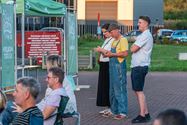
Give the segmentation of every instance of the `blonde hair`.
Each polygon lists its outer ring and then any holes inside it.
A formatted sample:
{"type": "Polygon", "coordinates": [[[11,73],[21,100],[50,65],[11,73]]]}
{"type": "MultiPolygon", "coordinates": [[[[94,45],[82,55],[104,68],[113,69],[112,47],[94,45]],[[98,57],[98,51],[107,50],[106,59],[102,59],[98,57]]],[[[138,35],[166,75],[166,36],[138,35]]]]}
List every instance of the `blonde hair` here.
{"type": "Polygon", "coordinates": [[[53,67],[61,67],[61,60],[59,56],[57,55],[51,55],[47,57],[47,70],[48,70],[53,67]]]}

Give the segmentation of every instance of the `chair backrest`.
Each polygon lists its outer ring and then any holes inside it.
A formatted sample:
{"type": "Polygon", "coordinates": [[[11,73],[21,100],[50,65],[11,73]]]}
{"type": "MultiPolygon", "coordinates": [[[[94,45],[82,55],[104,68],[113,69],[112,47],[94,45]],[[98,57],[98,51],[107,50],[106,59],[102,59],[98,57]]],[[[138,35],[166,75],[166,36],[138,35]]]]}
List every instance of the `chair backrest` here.
{"type": "Polygon", "coordinates": [[[69,97],[65,96],[61,96],[61,99],[60,104],[58,108],[57,113],[49,117],[50,118],[56,115],[56,119],[54,125],[63,125],[63,119],[66,118],[76,118],[76,125],[80,125],[80,113],[76,111],[69,113],[71,112],[66,113],[64,112],[67,107],[66,107],[68,103],[69,99],[69,97]]]}
{"type": "Polygon", "coordinates": [[[64,118],[76,118],[76,120],[75,125],[80,125],[80,113],[75,111],[71,113],[68,113],[62,114],[61,118],[62,116],[62,120],[64,118]]]}
{"type": "Polygon", "coordinates": [[[60,104],[58,108],[57,112],[56,116],[57,114],[56,119],[54,125],[63,125],[63,120],[61,115],[63,114],[66,107],[67,103],[69,99],[69,97],[65,96],[61,96],[60,104]]]}

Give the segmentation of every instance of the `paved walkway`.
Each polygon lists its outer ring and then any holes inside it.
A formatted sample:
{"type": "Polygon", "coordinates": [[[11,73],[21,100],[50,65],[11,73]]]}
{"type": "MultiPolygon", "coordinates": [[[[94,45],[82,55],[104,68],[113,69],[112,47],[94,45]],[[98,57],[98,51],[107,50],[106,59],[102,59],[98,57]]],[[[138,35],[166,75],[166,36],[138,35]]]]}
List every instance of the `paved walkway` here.
{"type": "MultiPolygon", "coordinates": [[[[187,73],[185,72],[168,72],[164,73],[156,72],[152,72],[147,75],[145,88],[145,92],[147,96],[148,105],[150,110],[150,113],[152,117],[153,120],[159,112],[169,108],[175,108],[180,109],[186,112],[187,113],[187,78],[187,73]]],[[[137,116],[139,110],[135,96],[131,89],[131,83],[130,78],[128,72],[128,97],[129,111],[128,116],[130,117],[126,120],[117,121],[110,118],[105,118],[101,116],[98,112],[104,109],[104,108],[96,106],[96,97],[97,87],[98,73],[96,72],[79,72],[79,84],[82,85],[90,85],[90,89],[82,89],[79,91],[75,92],[77,100],[78,110],[80,112],[81,116],[81,125],[131,125],[131,119],[137,116]]],[[[46,87],[46,82],[44,82],[46,71],[42,71],[42,72],[38,74],[40,75],[39,79],[42,84],[42,93],[41,93],[39,98],[42,98],[44,95],[44,91],[46,87]]],[[[70,119],[65,119],[65,125],[73,125],[74,120],[70,119]]],[[[138,124],[141,125],[152,125],[152,120],[151,122],[144,124],[138,124]]]]}
{"type": "MultiPolygon", "coordinates": [[[[147,96],[147,98],[148,104],[152,118],[153,120],[159,112],[169,108],[175,108],[180,109],[186,112],[187,113],[187,79],[187,73],[185,72],[177,72],[165,73],[155,72],[153,73],[149,73],[147,76],[145,88],[145,92],[147,96]]],[[[131,119],[135,117],[138,113],[139,110],[138,107],[136,99],[131,89],[131,84],[129,74],[128,72],[128,88],[129,114],[128,112],[129,119],[125,121],[126,120],[117,121],[110,118],[105,118],[98,114],[99,111],[104,109],[105,108],[97,107],[95,106],[96,98],[97,87],[98,73],[96,72],[80,72],[79,75],[79,84],[84,85],[90,85],[90,89],[82,89],[79,91],[75,91],[77,99],[78,109],[81,114],[81,125],[131,125],[131,119]]],[[[151,122],[141,125],[151,125],[152,121],[151,122]]]]}

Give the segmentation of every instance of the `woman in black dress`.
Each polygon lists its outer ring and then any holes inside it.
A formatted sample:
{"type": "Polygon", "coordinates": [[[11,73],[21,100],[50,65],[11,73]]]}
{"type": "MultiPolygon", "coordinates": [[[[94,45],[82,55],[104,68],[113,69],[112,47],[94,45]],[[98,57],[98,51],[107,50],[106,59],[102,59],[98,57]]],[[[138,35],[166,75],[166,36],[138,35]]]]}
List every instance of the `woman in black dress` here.
{"type": "Polygon", "coordinates": [[[100,55],[98,60],[99,64],[99,73],[98,84],[97,97],[96,104],[97,106],[108,107],[108,108],[104,110],[99,112],[99,113],[103,114],[110,113],[110,109],[109,92],[109,59],[108,57],[104,57],[100,50],[101,48],[107,50],[109,50],[110,52],[111,47],[111,43],[112,43],[114,39],[111,36],[108,30],[109,26],[109,24],[105,24],[102,26],[102,30],[105,40],[102,46],[100,47],[95,48],[95,51],[99,52],[99,56],[100,55]]]}

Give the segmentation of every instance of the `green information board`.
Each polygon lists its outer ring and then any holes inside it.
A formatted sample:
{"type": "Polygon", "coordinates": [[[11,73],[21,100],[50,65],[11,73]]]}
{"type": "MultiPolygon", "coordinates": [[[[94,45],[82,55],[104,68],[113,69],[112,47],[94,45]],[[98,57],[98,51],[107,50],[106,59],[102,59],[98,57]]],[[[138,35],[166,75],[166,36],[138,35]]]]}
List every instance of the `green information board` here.
{"type": "Polygon", "coordinates": [[[14,73],[15,71],[14,67],[15,61],[15,47],[14,49],[15,43],[14,26],[14,10],[13,5],[7,4],[1,4],[1,13],[2,17],[1,20],[2,30],[1,34],[2,38],[2,56],[1,54],[2,60],[2,87],[5,88],[3,87],[13,86],[15,81],[15,77],[14,73]]]}
{"type": "MultiPolygon", "coordinates": [[[[24,0],[16,0],[16,12],[19,13],[23,13],[24,9],[24,0]]],[[[2,3],[4,3],[8,4],[13,3],[13,0],[1,0],[2,3]]]]}
{"type": "Polygon", "coordinates": [[[67,27],[66,25],[67,36],[66,34],[67,46],[67,55],[68,53],[67,58],[68,56],[67,63],[67,74],[69,75],[73,75],[77,73],[78,67],[77,58],[78,60],[77,54],[78,56],[77,51],[78,53],[77,47],[78,43],[77,45],[77,30],[76,15],[72,13],[67,13],[67,21],[69,22],[65,23],[69,25],[67,27]]]}

